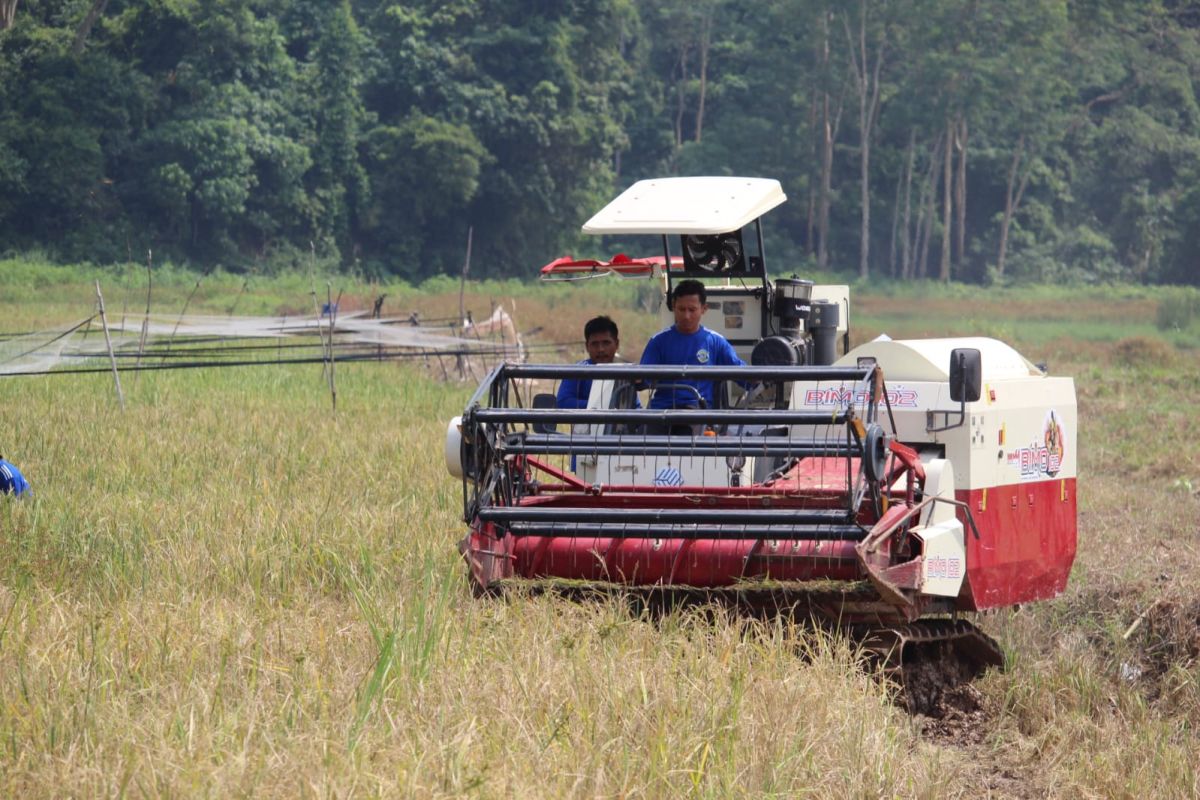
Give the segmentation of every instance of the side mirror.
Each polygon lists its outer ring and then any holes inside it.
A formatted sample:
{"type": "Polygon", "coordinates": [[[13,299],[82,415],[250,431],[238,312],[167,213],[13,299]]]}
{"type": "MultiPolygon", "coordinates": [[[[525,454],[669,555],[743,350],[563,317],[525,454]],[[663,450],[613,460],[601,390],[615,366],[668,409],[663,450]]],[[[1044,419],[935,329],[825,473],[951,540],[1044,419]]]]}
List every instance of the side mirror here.
{"type": "Polygon", "coordinates": [[[955,348],[951,354],[949,369],[949,388],[951,401],[959,403],[959,411],[927,411],[926,431],[932,433],[950,430],[963,426],[966,418],[966,403],[978,401],[981,397],[982,379],[981,352],[973,348],[955,348]],[[936,422],[938,413],[942,415],[942,425],[938,426],[936,422]],[[952,415],[957,415],[957,419],[952,420],[952,415]]]}
{"type": "Polygon", "coordinates": [[[974,402],[979,400],[981,396],[982,378],[981,353],[978,349],[970,348],[956,348],[951,353],[949,373],[949,386],[951,400],[957,402],[974,402]]]}

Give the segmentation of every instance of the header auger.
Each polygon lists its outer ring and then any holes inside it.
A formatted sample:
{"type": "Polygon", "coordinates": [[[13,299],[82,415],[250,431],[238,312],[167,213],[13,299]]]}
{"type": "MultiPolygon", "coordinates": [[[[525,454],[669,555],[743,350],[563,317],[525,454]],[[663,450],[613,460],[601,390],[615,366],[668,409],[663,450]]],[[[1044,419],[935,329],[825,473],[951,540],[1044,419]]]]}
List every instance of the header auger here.
{"type": "Polygon", "coordinates": [[[593,233],[658,233],[664,257],[589,263],[560,258],[542,271],[554,278],[615,272],[661,280],[665,298],[678,278],[714,279],[702,324],[725,335],[751,366],[500,365],[491,372],[448,431],[446,457],[451,472],[462,479],[467,536],[459,543],[476,590],[493,590],[512,580],[605,584],[695,595],[758,609],[806,613],[854,634],[892,670],[942,665],[961,678],[1002,662],[1000,648],[960,615],[1053,597],[1064,589],[1075,552],[1075,400],[1072,380],[1048,376],[1002,342],[979,338],[868,342],[848,352],[849,293],[845,286],[817,286],[796,277],[769,281],[765,273],[760,216],[785,199],[776,181],[734,178],[680,178],[636,183],[583,227],[593,233]],[[647,390],[704,380],[716,386],[711,407],[652,409],[637,401],[647,390]],[[553,396],[537,392],[568,377],[593,381],[587,409],[556,409],[553,396]],[[683,258],[671,254],[672,235],[678,235],[683,258]]]}

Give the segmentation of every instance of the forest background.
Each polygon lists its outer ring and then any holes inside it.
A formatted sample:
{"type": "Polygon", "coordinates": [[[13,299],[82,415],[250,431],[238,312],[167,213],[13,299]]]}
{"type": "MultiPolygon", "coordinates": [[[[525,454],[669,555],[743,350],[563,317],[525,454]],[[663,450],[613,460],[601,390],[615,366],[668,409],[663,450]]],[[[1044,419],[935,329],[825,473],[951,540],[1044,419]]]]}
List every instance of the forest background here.
{"type": "Polygon", "coordinates": [[[0,0],[0,254],[38,253],[57,260],[108,263],[168,259],[202,269],[275,272],[321,259],[369,277],[417,280],[462,269],[470,230],[475,249],[472,277],[518,277],[564,252],[596,256],[632,247],[626,242],[581,242],[579,225],[617,191],[639,179],[662,175],[731,174],[778,177],[792,201],[770,216],[768,244],[773,262],[874,278],[955,280],[969,283],[1106,281],[1200,285],[1200,103],[1200,4],[1178,0],[767,0],[737,3],[726,0],[414,0],[0,0]]]}

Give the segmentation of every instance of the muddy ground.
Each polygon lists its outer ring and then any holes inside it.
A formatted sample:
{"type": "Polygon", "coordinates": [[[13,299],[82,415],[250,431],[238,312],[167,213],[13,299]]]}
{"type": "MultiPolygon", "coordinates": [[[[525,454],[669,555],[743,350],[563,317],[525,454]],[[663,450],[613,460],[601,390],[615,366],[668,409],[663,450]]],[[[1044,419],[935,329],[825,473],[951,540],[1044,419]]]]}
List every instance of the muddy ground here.
{"type": "MultiPolygon", "coordinates": [[[[971,766],[975,788],[994,798],[1037,798],[1054,796],[1040,768],[1036,740],[1021,734],[996,701],[983,693],[975,680],[948,661],[937,668],[921,669],[915,675],[917,703],[911,697],[897,704],[908,708],[921,737],[931,745],[960,752],[971,766]]],[[[1164,598],[1150,603],[1134,616],[1118,637],[1105,636],[1098,625],[1086,643],[1109,668],[1110,681],[1138,691],[1150,708],[1166,715],[1198,716],[1195,709],[1180,708],[1177,701],[1200,662],[1200,599],[1176,601],[1164,598]]],[[[1124,592],[1109,590],[1083,593],[1069,601],[1078,617],[1111,615],[1115,618],[1130,618],[1132,610],[1124,592]]]]}

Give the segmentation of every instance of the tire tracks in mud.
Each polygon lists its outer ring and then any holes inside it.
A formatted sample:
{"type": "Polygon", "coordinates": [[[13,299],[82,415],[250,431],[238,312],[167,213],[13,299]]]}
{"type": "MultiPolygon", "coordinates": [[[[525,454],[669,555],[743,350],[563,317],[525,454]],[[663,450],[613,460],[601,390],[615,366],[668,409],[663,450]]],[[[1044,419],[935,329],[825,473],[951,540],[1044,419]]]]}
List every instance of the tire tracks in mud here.
{"type": "Polygon", "coordinates": [[[989,709],[982,694],[971,682],[945,688],[935,706],[912,717],[922,740],[928,745],[952,751],[956,762],[965,765],[963,796],[1030,800],[1049,796],[1050,792],[1037,778],[1020,742],[998,741],[993,736],[997,727],[995,716],[989,709]]]}

